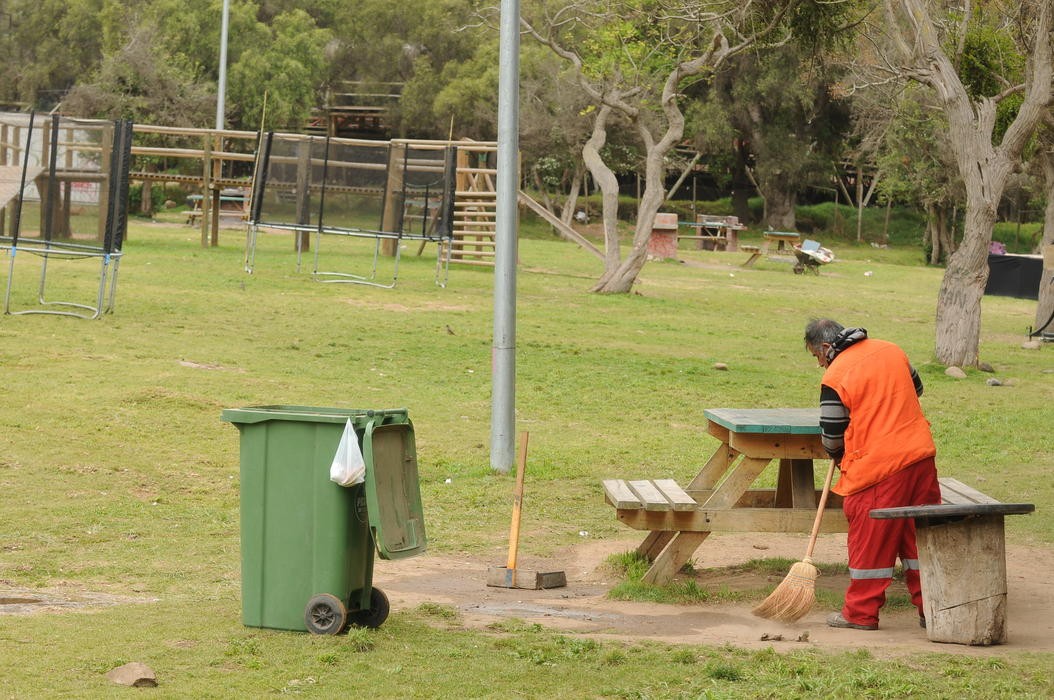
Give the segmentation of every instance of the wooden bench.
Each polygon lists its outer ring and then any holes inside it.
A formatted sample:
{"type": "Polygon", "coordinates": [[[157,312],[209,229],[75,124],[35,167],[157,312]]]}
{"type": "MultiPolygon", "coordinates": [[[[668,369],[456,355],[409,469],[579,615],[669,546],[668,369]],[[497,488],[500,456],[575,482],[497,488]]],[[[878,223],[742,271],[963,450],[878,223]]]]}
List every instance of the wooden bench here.
{"type": "Polygon", "coordinates": [[[915,522],[928,637],[931,641],[976,645],[1000,644],[1006,641],[1006,600],[1007,596],[1004,515],[1032,513],[1034,504],[1003,503],[952,478],[941,478],[942,505],[875,509],[870,512],[871,517],[880,519],[913,518],[915,522]]]}
{"type": "Polygon", "coordinates": [[[602,481],[607,502],[617,509],[626,510],[647,510],[651,511],[662,510],[691,510],[697,508],[699,504],[672,479],[642,480],[629,481],[610,479],[602,481]]]}
{"type": "Polygon", "coordinates": [[[750,245],[740,245],[739,249],[749,253],[747,260],[742,263],[741,267],[753,267],[754,263],[762,256],[762,249],[760,246],[750,245]]]}

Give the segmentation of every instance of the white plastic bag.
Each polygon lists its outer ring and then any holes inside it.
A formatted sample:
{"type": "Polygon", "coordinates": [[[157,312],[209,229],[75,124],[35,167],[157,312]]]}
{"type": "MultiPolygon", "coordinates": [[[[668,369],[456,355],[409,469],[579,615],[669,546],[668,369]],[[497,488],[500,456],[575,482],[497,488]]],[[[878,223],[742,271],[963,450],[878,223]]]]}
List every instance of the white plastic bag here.
{"type": "Polygon", "coordinates": [[[351,420],[348,419],[336,453],[333,459],[330,470],[330,480],[342,486],[351,486],[364,482],[365,478],[365,464],[351,420]]]}

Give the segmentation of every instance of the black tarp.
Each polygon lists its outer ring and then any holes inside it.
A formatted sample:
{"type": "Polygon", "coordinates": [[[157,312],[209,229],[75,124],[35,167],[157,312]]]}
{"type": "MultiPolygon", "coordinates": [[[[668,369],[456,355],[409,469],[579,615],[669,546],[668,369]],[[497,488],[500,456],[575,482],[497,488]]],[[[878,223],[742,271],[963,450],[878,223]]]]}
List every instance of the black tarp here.
{"type": "Polygon", "coordinates": [[[1043,271],[1043,256],[1033,256],[1006,254],[1002,255],[990,254],[988,258],[989,274],[984,293],[988,295],[1005,296],[1037,300],[1043,271]]]}

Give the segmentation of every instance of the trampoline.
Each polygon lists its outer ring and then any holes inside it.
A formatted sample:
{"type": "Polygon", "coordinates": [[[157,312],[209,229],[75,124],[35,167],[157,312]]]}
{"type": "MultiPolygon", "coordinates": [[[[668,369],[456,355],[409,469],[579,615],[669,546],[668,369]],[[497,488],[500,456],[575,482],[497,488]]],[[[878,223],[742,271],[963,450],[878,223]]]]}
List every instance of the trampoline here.
{"type": "Polygon", "coordinates": [[[114,310],[119,266],[127,224],[128,175],[131,156],[132,122],[73,119],[58,115],[14,114],[0,114],[0,218],[0,248],[9,257],[4,292],[4,313],[9,315],[32,314],[52,314],[94,319],[114,310]],[[86,260],[97,264],[88,275],[83,274],[86,260]],[[24,264],[26,260],[36,260],[40,266],[24,264]],[[27,274],[30,267],[35,268],[35,275],[27,274]]]}
{"type": "Polygon", "coordinates": [[[450,258],[457,150],[452,145],[360,140],[273,132],[265,134],[257,155],[246,242],[245,270],[253,273],[260,229],[295,231],[296,269],[302,271],[306,251],[310,251],[311,276],[317,281],[357,283],[387,288],[396,286],[402,249],[404,242],[437,243],[435,283],[444,287],[447,281],[450,258]],[[379,263],[384,252],[391,256],[391,280],[379,281],[379,263]],[[371,259],[367,269],[354,273],[349,262],[365,254],[371,259]]]}

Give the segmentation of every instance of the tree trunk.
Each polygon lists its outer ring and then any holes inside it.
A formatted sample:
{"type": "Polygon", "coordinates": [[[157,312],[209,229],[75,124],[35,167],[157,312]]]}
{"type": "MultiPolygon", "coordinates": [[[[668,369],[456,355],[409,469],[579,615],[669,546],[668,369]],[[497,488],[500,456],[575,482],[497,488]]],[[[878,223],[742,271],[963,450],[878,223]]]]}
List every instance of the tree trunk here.
{"type": "Polygon", "coordinates": [[[575,214],[577,207],[577,202],[582,186],[582,182],[584,174],[583,169],[584,166],[576,161],[575,168],[568,194],[563,206],[560,217],[562,222],[570,226],[575,214]]]}
{"type": "Polygon", "coordinates": [[[771,229],[782,231],[796,231],[796,215],[795,211],[796,199],[796,192],[782,187],[774,181],[760,183],[765,203],[764,223],[771,229]]]}
{"type": "Polygon", "coordinates": [[[748,200],[756,191],[747,171],[747,150],[741,140],[737,139],[734,147],[735,161],[733,172],[733,189],[731,198],[733,213],[744,224],[752,223],[752,218],[748,200]]]}
{"type": "Polygon", "coordinates": [[[954,238],[953,231],[955,218],[954,209],[950,211],[947,205],[931,203],[926,206],[927,215],[926,244],[930,247],[929,264],[936,266],[948,260],[949,256],[954,252],[954,238]]]}
{"type": "Polygon", "coordinates": [[[668,149],[651,143],[650,139],[645,138],[647,149],[645,164],[645,189],[638,202],[638,210],[634,235],[631,248],[626,257],[615,270],[606,271],[604,276],[595,287],[594,291],[606,293],[629,293],[647,259],[647,249],[656,214],[666,199],[666,193],[663,186],[664,162],[668,149]]]}
{"type": "Polygon", "coordinates": [[[941,214],[941,226],[938,232],[939,236],[940,256],[940,260],[946,261],[956,251],[955,238],[955,228],[957,216],[957,211],[955,207],[950,207],[945,205],[940,208],[941,214]]]}
{"type": "MultiPolygon", "coordinates": [[[[1040,150],[1046,188],[1046,199],[1043,234],[1039,252],[1044,255],[1044,267],[1041,279],[1036,316],[1035,329],[1040,329],[1049,321],[1054,313],[1054,249],[1054,213],[1054,130],[1048,126],[1045,148],[1040,150]]],[[[1043,330],[1048,333],[1054,333],[1054,321],[1043,330]]]]}
{"type": "Polygon", "coordinates": [[[540,193],[541,203],[547,210],[555,215],[555,211],[548,189],[539,173],[536,170],[533,174],[534,183],[536,190],[540,193]]]}
{"type": "Polygon", "coordinates": [[[617,217],[619,186],[615,174],[604,162],[600,153],[606,141],[606,124],[612,110],[609,106],[603,105],[598,109],[594,119],[592,132],[582,151],[584,163],[601,191],[602,213],[602,221],[605,243],[605,271],[597,285],[598,289],[614,271],[618,269],[620,258],[619,239],[617,227],[617,217]]]}
{"type": "Polygon", "coordinates": [[[924,245],[929,248],[929,253],[928,264],[935,266],[940,263],[940,237],[937,229],[938,225],[939,209],[933,203],[926,203],[926,225],[924,237],[924,245]]]}
{"type": "MultiPolygon", "coordinates": [[[[141,192],[140,213],[146,216],[152,216],[154,212],[153,206],[152,183],[149,179],[142,182],[141,192]]],[[[148,172],[154,171],[156,167],[149,167],[148,172]]]]}
{"type": "Polygon", "coordinates": [[[987,256],[995,218],[995,208],[970,204],[967,210],[963,245],[950,256],[938,296],[936,327],[936,358],[946,366],[972,367],[978,363],[981,313],[981,301],[988,276],[987,256]]]}

